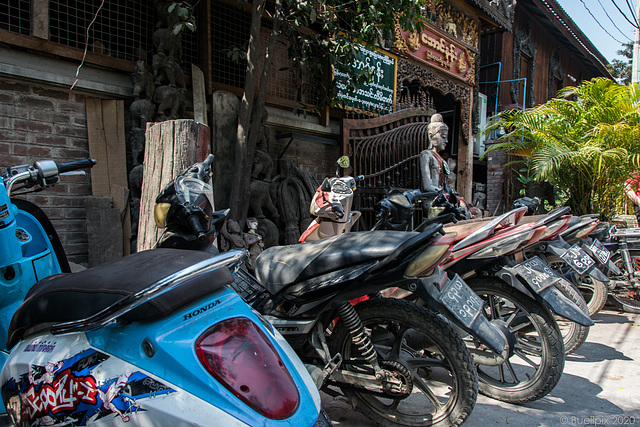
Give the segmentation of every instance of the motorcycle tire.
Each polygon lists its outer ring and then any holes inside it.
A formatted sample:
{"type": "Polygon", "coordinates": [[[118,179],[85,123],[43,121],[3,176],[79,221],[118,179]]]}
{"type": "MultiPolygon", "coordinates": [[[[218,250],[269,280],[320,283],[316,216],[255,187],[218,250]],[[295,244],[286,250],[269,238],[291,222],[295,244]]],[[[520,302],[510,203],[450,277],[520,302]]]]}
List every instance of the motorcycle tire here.
{"type": "MultiPolygon", "coordinates": [[[[589,333],[590,327],[581,325],[575,322],[567,320],[559,316],[554,316],[562,335],[565,352],[565,356],[574,352],[586,341],[589,333]]],[[[588,313],[588,306],[581,292],[571,283],[562,279],[555,284],[556,288],[566,297],[578,306],[584,313],[588,313]]]]}
{"type": "MultiPolygon", "coordinates": [[[[582,295],[587,304],[589,316],[593,316],[596,314],[603,308],[607,301],[608,295],[608,290],[606,284],[587,275],[579,276],[576,274],[569,275],[575,280],[571,282],[575,285],[582,295]]],[[[556,257],[549,257],[548,262],[550,266],[560,274],[564,276],[570,268],[566,262],[560,258],[556,257]]]]}
{"type": "MultiPolygon", "coordinates": [[[[640,293],[632,288],[632,284],[627,281],[629,287],[618,285],[612,290],[608,292],[611,297],[611,302],[618,308],[628,313],[636,314],[640,314],[640,293]]],[[[622,272],[626,271],[625,264],[620,254],[618,252],[612,256],[612,261],[622,272]]],[[[611,279],[626,281],[626,276],[616,277],[609,271],[611,279]]],[[[633,265],[637,266],[636,255],[632,254],[633,265]]],[[[633,277],[638,268],[636,266],[636,270],[630,273],[627,277],[633,277]]]]}
{"type": "Polygon", "coordinates": [[[625,312],[635,314],[640,314],[640,296],[637,291],[635,291],[632,289],[627,289],[623,288],[621,289],[614,289],[610,294],[613,303],[617,307],[625,312]]]}
{"type": "MultiPolygon", "coordinates": [[[[562,336],[552,314],[542,305],[494,276],[481,276],[464,280],[485,302],[483,312],[490,322],[503,331],[507,340],[508,347],[505,360],[481,364],[477,363],[480,393],[498,400],[515,404],[522,404],[540,399],[549,393],[557,384],[563,371],[565,358],[562,336]]],[[[475,341],[468,340],[468,346],[474,347],[474,352],[482,352],[485,361],[492,357],[493,353],[475,341]]]]}
{"type": "MultiPolygon", "coordinates": [[[[375,298],[356,304],[355,310],[371,339],[378,356],[378,361],[384,369],[399,363],[410,375],[412,386],[411,393],[401,398],[377,395],[345,386],[340,387],[355,408],[381,426],[457,426],[463,423],[472,412],[478,394],[478,378],[472,357],[462,340],[448,322],[429,309],[404,300],[381,298],[375,298]]],[[[355,372],[373,374],[371,365],[351,362],[362,358],[344,321],[340,319],[328,340],[333,354],[340,352],[343,358],[341,367],[355,372]]]]}

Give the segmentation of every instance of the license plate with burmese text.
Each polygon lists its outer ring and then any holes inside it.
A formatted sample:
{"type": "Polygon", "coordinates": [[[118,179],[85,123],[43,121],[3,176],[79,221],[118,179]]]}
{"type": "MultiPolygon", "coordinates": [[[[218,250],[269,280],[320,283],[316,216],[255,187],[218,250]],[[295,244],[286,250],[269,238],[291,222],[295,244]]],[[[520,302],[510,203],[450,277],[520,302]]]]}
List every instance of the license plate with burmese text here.
{"type": "Polygon", "coordinates": [[[457,275],[445,285],[439,297],[441,303],[445,305],[455,317],[463,323],[466,327],[470,328],[480,313],[484,303],[482,299],[457,275]]]}

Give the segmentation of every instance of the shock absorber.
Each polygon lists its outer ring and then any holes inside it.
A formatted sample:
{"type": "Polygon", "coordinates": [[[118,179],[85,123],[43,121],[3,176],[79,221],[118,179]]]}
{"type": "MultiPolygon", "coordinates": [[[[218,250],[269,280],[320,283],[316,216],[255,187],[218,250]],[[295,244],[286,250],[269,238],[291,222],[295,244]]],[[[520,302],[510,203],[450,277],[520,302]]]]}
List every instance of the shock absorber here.
{"type": "Polygon", "coordinates": [[[350,302],[347,302],[338,308],[338,313],[348,329],[351,335],[353,343],[365,360],[371,364],[374,369],[376,378],[380,378],[384,375],[377,359],[377,355],[370,338],[366,332],[362,323],[354,307],[350,302]]]}

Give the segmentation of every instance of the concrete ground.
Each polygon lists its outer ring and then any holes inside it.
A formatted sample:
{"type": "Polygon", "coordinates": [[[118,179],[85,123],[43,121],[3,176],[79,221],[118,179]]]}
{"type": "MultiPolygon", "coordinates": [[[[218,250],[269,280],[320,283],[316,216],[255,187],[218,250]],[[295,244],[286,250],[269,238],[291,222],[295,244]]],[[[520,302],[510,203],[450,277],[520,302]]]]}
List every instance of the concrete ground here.
{"type": "MultiPolygon", "coordinates": [[[[640,315],[624,313],[608,306],[593,318],[595,324],[591,329],[586,342],[573,354],[567,356],[563,374],[557,386],[544,398],[522,406],[512,405],[479,395],[473,412],[464,424],[465,427],[480,427],[503,426],[515,427],[550,426],[589,426],[593,425],[624,426],[640,425],[640,315]]],[[[323,405],[336,427],[360,427],[376,425],[363,415],[355,411],[348,405],[323,394],[323,405]]]]}

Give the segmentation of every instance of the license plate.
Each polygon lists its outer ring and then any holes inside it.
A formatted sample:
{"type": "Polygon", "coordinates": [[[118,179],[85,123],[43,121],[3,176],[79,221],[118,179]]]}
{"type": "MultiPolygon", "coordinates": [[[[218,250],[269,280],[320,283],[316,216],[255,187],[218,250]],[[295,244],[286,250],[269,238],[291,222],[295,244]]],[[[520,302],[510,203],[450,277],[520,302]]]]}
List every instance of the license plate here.
{"type": "Polygon", "coordinates": [[[547,288],[553,285],[558,281],[562,279],[547,263],[537,256],[535,256],[514,267],[518,275],[522,277],[526,282],[530,284],[536,293],[540,293],[547,288]]]}
{"type": "Polygon", "coordinates": [[[604,246],[598,239],[594,239],[592,243],[589,247],[592,252],[597,259],[603,264],[607,263],[611,256],[610,251],[606,248],[604,246]]]}
{"type": "Polygon", "coordinates": [[[441,302],[449,309],[452,314],[468,328],[470,328],[480,313],[484,304],[483,300],[457,275],[444,286],[439,298],[441,302]]]}
{"type": "Polygon", "coordinates": [[[595,261],[581,248],[577,245],[574,244],[563,254],[560,257],[571,266],[574,270],[580,274],[584,274],[589,268],[595,264],[595,261]]]}

